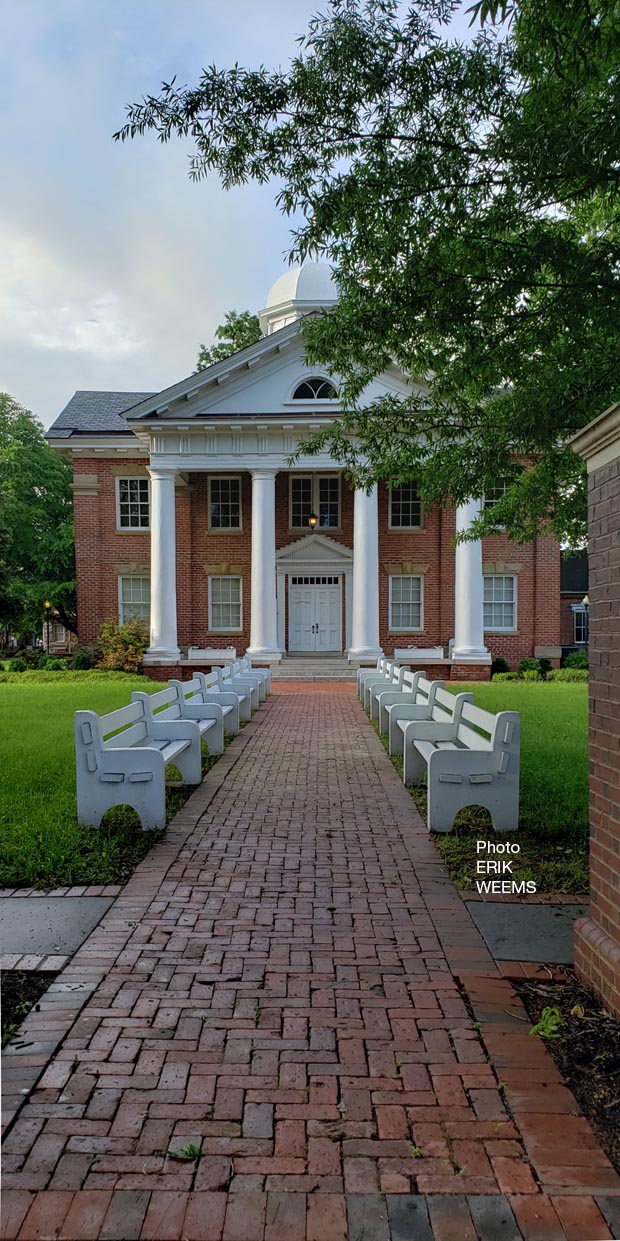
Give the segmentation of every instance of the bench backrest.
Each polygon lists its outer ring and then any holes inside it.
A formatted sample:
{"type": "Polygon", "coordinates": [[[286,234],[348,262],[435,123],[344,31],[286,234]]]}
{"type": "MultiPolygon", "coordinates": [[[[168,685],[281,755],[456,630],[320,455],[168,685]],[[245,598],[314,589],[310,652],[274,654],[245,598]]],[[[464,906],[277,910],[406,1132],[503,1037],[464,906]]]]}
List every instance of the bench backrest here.
{"type": "Polygon", "coordinates": [[[471,703],[465,703],[462,709],[460,721],[457,731],[457,739],[469,748],[484,751],[495,751],[498,756],[498,767],[500,772],[507,770],[509,754],[519,752],[520,738],[520,713],[510,711],[493,714],[471,703]]]}
{"type": "Polygon", "coordinates": [[[439,680],[431,682],[427,679],[423,671],[414,672],[408,669],[403,674],[400,688],[404,691],[413,694],[416,705],[424,705],[428,703],[432,709],[438,689],[443,689],[444,682],[439,680]]]}
{"type": "Polygon", "coordinates": [[[217,692],[221,681],[222,668],[214,667],[209,674],[197,671],[192,681],[187,683],[188,687],[196,682],[196,688],[191,693],[217,692]]]}
{"type": "Polygon", "coordinates": [[[100,716],[94,711],[76,711],[75,716],[75,732],[76,748],[86,751],[89,770],[96,770],[96,752],[106,749],[123,748],[131,747],[144,739],[148,733],[147,721],[143,703],[139,701],[132,701],[129,705],[100,716]]]}
{"type": "Polygon", "coordinates": [[[444,689],[441,682],[433,682],[435,687],[431,719],[438,722],[459,724],[466,704],[474,702],[474,694],[470,692],[462,692],[456,695],[444,689]]]}
{"type": "Polygon", "coordinates": [[[178,692],[175,686],[171,686],[149,695],[143,691],[132,691],[132,702],[142,702],[146,719],[179,719],[182,715],[178,692]]]}

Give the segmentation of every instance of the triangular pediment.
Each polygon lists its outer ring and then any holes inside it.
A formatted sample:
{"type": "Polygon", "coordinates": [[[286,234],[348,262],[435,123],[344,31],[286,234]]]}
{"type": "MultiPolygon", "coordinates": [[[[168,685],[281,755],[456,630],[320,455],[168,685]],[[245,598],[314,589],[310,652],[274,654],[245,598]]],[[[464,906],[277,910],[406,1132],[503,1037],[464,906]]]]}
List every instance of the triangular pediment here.
{"type": "Polygon", "coordinates": [[[352,564],[353,559],[353,553],[351,549],[324,535],[314,533],[303,537],[295,542],[277,551],[276,558],[278,565],[291,566],[314,563],[340,565],[352,564]]]}

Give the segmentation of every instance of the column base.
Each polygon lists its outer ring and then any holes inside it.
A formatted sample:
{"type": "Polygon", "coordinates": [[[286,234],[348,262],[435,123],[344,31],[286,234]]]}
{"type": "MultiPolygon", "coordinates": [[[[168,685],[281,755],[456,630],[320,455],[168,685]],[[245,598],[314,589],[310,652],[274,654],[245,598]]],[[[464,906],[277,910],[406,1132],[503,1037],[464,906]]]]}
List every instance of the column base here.
{"type": "Polygon", "coordinates": [[[271,650],[267,648],[257,648],[247,647],[245,654],[253,661],[264,663],[280,663],[282,659],[282,652],[279,650],[271,650]]]}
{"type": "Polygon", "coordinates": [[[574,928],[575,970],[578,976],[584,983],[595,991],[615,1017],[620,1018],[620,941],[612,937],[597,924],[593,917],[586,917],[576,921],[574,928]]]}
{"type": "Polygon", "coordinates": [[[176,664],[180,661],[181,655],[179,647],[160,648],[149,648],[145,653],[143,660],[143,665],[149,665],[166,664],[164,665],[176,664]]]}
{"type": "Polygon", "coordinates": [[[361,663],[376,662],[384,653],[379,646],[375,647],[365,646],[367,647],[351,647],[347,652],[347,657],[350,662],[357,662],[361,663]]]}

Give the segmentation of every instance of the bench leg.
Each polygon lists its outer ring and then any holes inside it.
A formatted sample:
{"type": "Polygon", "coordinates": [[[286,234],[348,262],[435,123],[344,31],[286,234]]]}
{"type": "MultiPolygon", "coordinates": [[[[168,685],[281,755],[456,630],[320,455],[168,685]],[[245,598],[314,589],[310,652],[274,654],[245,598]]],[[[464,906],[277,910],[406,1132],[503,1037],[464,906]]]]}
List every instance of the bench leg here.
{"type": "Polygon", "coordinates": [[[173,764],[178,767],[181,773],[184,783],[194,785],[200,784],[202,779],[202,769],[200,739],[196,738],[187,749],[177,756],[173,764]]]}
{"type": "Polygon", "coordinates": [[[399,730],[403,743],[402,749],[403,759],[403,781],[406,786],[415,786],[422,783],[426,768],[426,763],[413,744],[413,740],[399,730]]]}
{"type": "Polygon", "coordinates": [[[427,791],[427,826],[429,831],[442,832],[448,832],[452,830],[456,815],[463,806],[462,798],[453,792],[462,786],[440,783],[436,780],[431,780],[429,770],[429,775],[427,791]]]}
{"type": "Polygon", "coordinates": [[[493,828],[495,832],[513,832],[518,830],[519,824],[519,812],[518,799],[512,798],[499,804],[494,804],[487,807],[491,816],[493,828]]]}

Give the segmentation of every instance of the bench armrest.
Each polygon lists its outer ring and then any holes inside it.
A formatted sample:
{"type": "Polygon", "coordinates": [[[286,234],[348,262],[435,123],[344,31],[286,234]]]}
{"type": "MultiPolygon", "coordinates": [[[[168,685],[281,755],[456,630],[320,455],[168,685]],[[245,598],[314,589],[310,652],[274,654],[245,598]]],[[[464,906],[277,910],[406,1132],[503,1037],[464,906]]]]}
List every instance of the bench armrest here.
{"type": "Polygon", "coordinates": [[[197,724],[193,721],[180,719],[174,720],[160,720],[154,718],[147,721],[148,736],[161,740],[199,740],[199,732],[197,724]]]}
{"type": "Polygon", "coordinates": [[[195,703],[185,701],[180,705],[183,717],[191,721],[210,719],[221,721],[223,718],[223,704],[215,702],[203,702],[195,703]]]}
{"type": "Polygon", "coordinates": [[[429,720],[415,720],[405,721],[405,735],[407,742],[418,740],[453,741],[456,735],[456,726],[450,722],[445,723],[429,720]]]}

